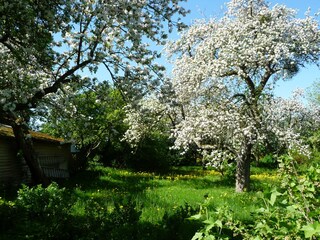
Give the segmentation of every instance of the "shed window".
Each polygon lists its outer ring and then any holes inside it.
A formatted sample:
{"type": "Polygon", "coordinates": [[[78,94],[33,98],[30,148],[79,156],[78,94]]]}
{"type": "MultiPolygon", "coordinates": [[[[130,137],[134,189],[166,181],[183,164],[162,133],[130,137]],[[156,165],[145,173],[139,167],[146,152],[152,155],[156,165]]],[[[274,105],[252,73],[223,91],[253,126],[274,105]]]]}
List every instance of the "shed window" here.
{"type": "Polygon", "coordinates": [[[39,159],[40,165],[44,167],[59,168],[60,164],[64,162],[64,160],[62,156],[39,156],[39,159]]]}

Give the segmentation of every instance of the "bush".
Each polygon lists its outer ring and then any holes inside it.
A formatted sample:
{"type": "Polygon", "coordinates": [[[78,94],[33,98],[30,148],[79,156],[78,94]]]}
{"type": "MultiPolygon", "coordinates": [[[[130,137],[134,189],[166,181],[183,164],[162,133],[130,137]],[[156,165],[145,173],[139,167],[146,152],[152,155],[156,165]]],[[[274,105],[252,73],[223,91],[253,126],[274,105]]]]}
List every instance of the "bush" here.
{"type": "Polygon", "coordinates": [[[105,202],[94,200],[96,199],[88,199],[85,203],[84,211],[84,215],[80,218],[75,219],[77,222],[73,222],[71,232],[72,230],[74,239],[123,239],[121,240],[130,239],[136,239],[138,221],[140,216],[141,212],[136,209],[136,203],[129,198],[122,198],[124,199],[119,199],[114,203],[114,207],[112,210],[107,207],[105,202]]]}
{"type": "Polygon", "coordinates": [[[18,191],[17,201],[17,205],[24,208],[29,215],[34,218],[39,218],[53,216],[68,212],[69,207],[68,202],[66,198],[66,192],[65,188],[60,189],[57,183],[54,182],[44,189],[41,185],[34,187],[29,187],[25,185],[18,191]]]}
{"type": "Polygon", "coordinates": [[[71,198],[68,192],[63,188],[59,188],[58,184],[53,183],[46,188],[40,186],[32,187],[24,186],[18,191],[18,195],[15,203],[5,201],[0,198],[0,208],[2,231],[0,235],[0,239],[11,239],[10,234],[14,232],[14,236],[18,236],[22,239],[123,239],[137,239],[137,227],[141,212],[137,210],[136,202],[129,198],[123,198],[117,199],[112,209],[110,209],[110,203],[91,198],[87,199],[71,198]],[[83,207],[83,211],[73,212],[79,203],[83,207]]]}
{"type": "Polygon", "coordinates": [[[114,209],[109,217],[111,226],[112,226],[112,230],[110,234],[110,239],[137,239],[138,229],[137,231],[139,219],[142,211],[137,210],[136,203],[133,199],[129,198],[125,198],[121,200],[114,203],[114,209]]]}
{"type": "Polygon", "coordinates": [[[44,188],[40,185],[33,187],[23,186],[18,192],[16,203],[21,212],[21,227],[27,231],[28,238],[37,239],[53,239],[70,237],[65,229],[69,224],[71,203],[64,188],[59,188],[58,183],[52,183],[46,188],[44,188]]]}

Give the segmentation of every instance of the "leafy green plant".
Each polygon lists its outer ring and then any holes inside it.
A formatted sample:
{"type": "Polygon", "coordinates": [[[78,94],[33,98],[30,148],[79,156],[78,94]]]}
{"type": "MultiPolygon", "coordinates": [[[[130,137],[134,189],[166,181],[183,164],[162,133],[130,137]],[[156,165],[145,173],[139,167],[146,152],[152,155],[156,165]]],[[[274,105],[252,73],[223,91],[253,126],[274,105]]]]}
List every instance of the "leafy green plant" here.
{"type": "Polygon", "coordinates": [[[209,206],[214,198],[208,198],[200,207],[199,213],[189,218],[191,220],[202,221],[204,227],[197,232],[193,237],[192,240],[210,239],[214,240],[219,239],[217,240],[228,239],[236,239],[237,233],[239,226],[239,221],[235,220],[234,216],[232,211],[226,207],[219,207],[212,211],[209,210],[209,206]],[[233,238],[229,238],[230,235],[233,238]]]}
{"type": "Polygon", "coordinates": [[[84,212],[82,218],[77,219],[77,223],[73,224],[73,228],[74,236],[78,239],[99,239],[103,236],[104,238],[113,239],[130,239],[136,235],[137,226],[141,212],[137,209],[136,202],[129,198],[118,198],[111,209],[107,203],[97,199],[90,198],[85,201],[84,212]]]}
{"type": "Polygon", "coordinates": [[[114,208],[112,212],[109,217],[110,217],[110,223],[112,227],[112,231],[110,233],[111,239],[137,239],[137,235],[138,231],[137,231],[139,219],[141,214],[141,211],[137,209],[137,205],[134,199],[129,197],[130,198],[125,198],[121,199],[114,204],[114,208]]]}
{"type": "Polygon", "coordinates": [[[320,183],[320,166],[316,165],[309,168],[305,174],[299,175],[297,169],[297,162],[290,156],[287,155],[280,158],[279,163],[279,174],[281,177],[281,184],[279,189],[275,188],[265,194],[259,193],[264,206],[252,213],[252,220],[249,222],[242,222],[234,218],[232,213],[229,208],[218,208],[213,212],[208,211],[208,200],[203,204],[199,213],[191,218],[194,219],[202,220],[204,227],[194,235],[193,239],[236,239],[236,237],[243,239],[303,239],[307,238],[312,239],[317,239],[320,235],[320,203],[319,199],[320,193],[319,189],[320,183]]]}
{"type": "Polygon", "coordinates": [[[17,205],[24,208],[28,214],[33,217],[46,217],[58,215],[61,213],[65,213],[68,208],[67,202],[65,198],[66,196],[66,192],[65,188],[59,188],[57,183],[54,182],[44,189],[41,185],[34,187],[29,187],[25,185],[18,191],[17,205]]]}

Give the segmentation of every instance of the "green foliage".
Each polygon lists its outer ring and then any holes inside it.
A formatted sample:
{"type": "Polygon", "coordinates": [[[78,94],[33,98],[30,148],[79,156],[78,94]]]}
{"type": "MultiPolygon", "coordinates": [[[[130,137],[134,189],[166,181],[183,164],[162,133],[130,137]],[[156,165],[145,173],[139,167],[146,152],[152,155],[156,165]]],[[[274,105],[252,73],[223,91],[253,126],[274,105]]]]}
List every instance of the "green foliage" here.
{"type": "Polygon", "coordinates": [[[46,122],[43,126],[43,131],[58,137],[74,141],[81,151],[80,157],[84,156],[87,161],[87,155],[91,159],[98,156],[100,161],[110,166],[112,162],[121,162],[130,152],[128,144],[121,140],[123,135],[127,128],[123,121],[125,115],[124,110],[125,102],[119,90],[118,90],[106,83],[102,83],[93,87],[95,89],[80,89],[72,96],[63,96],[60,100],[64,109],[53,108],[48,116],[46,116],[46,122]]]}
{"type": "Polygon", "coordinates": [[[23,63],[27,63],[31,56],[35,56],[38,62],[43,66],[47,66],[52,64],[52,59],[53,55],[49,48],[49,46],[53,39],[52,37],[52,33],[56,32],[58,27],[62,20],[68,18],[68,11],[63,12],[61,10],[63,6],[67,11],[69,6],[65,0],[52,0],[37,2],[30,0],[13,0],[9,1],[1,1],[0,12],[1,17],[0,24],[0,43],[6,46],[15,55],[13,56],[23,63]]]}
{"type": "MultiPolygon", "coordinates": [[[[199,213],[191,217],[190,216],[190,220],[202,221],[205,226],[200,230],[193,236],[192,240],[205,239],[229,239],[228,235],[229,236],[236,237],[236,232],[239,221],[234,219],[234,215],[232,211],[226,207],[218,207],[213,210],[209,211],[209,207],[213,198],[207,198],[204,203],[201,205],[199,213]]],[[[236,239],[235,237],[231,239],[236,239]]]]}
{"type": "Polygon", "coordinates": [[[164,134],[159,131],[154,131],[147,133],[139,143],[139,144],[133,151],[131,148],[131,153],[125,165],[136,170],[146,171],[161,172],[166,172],[173,166],[194,166],[196,163],[197,151],[191,148],[185,155],[181,155],[179,150],[175,150],[171,148],[173,144],[172,140],[168,134],[164,134]]]}
{"type": "Polygon", "coordinates": [[[268,154],[266,155],[258,161],[257,165],[260,167],[271,168],[276,168],[278,165],[277,161],[277,157],[272,154],[268,154]]]}
{"type": "Polygon", "coordinates": [[[67,200],[65,198],[66,191],[64,188],[60,189],[57,183],[54,182],[44,189],[41,185],[34,187],[29,187],[25,185],[18,191],[17,205],[23,207],[28,214],[32,217],[39,217],[39,218],[47,216],[55,216],[65,212],[69,206],[66,205],[67,200]]]}
{"type": "Polygon", "coordinates": [[[141,213],[141,211],[137,210],[136,202],[131,198],[124,198],[119,201],[115,202],[114,207],[114,209],[110,215],[112,229],[115,231],[110,233],[113,239],[137,239],[137,231],[138,223],[141,213]]]}
{"type": "Polygon", "coordinates": [[[320,203],[319,199],[320,193],[319,189],[320,177],[320,166],[316,165],[309,168],[305,174],[299,176],[297,170],[297,163],[291,156],[283,156],[279,162],[279,174],[282,180],[279,189],[275,188],[264,194],[260,193],[264,206],[253,212],[251,221],[247,222],[239,221],[233,218],[233,215],[229,208],[221,209],[209,213],[206,202],[202,207],[198,215],[193,216],[194,219],[202,219],[204,226],[201,230],[196,233],[193,239],[236,239],[237,236],[241,239],[305,239],[303,238],[317,239],[320,235],[320,227],[319,223],[320,209],[319,211],[320,203]]]}
{"type": "Polygon", "coordinates": [[[221,172],[222,176],[222,179],[228,183],[233,184],[233,186],[235,182],[236,170],[236,164],[235,162],[229,163],[225,161],[223,161],[223,171],[221,172]]]}
{"type": "Polygon", "coordinates": [[[150,171],[163,172],[167,171],[170,167],[173,160],[175,156],[170,149],[170,142],[168,137],[156,133],[154,133],[149,136],[144,138],[131,156],[127,164],[130,167],[137,170],[150,171]]]}
{"type": "Polygon", "coordinates": [[[70,236],[66,228],[70,219],[70,213],[71,201],[69,200],[65,188],[59,188],[58,183],[52,183],[46,188],[44,188],[40,185],[33,187],[23,186],[18,192],[16,203],[17,206],[20,210],[20,218],[21,223],[18,227],[23,227],[26,231],[27,238],[34,239],[56,239],[59,237],[66,238],[70,236]]]}
{"type": "Polygon", "coordinates": [[[310,140],[311,145],[312,149],[314,149],[320,151],[320,130],[315,132],[314,132],[312,136],[311,136],[309,140],[310,140]]]}
{"type": "Polygon", "coordinates": [[[111,209],[107,206],[105,202],[94,199],[89,199],[84,202],[84,215],[80,217],[73,217],[77,221],[72,224],[71,223],[73,235],[76,239],[99,239],[103,236],[104,238],[111,239],[136,239],[137,226],[141,212],[137,209],[136,202],[129,198],[122,198],[117,201],[111,209]]]}
{"type": "Polygon", "coordinates": [[[319,236],[320,234],[320,223],[317,221],[314,222],[314,223],[306,225],[305,226],[301,228],[303,230],[305,234],[305,238],[311,238],[315,236],[319,236]]]}
{"type": "Polygon", "coordinates": [[[128,198],[118,198],[111,209],[105,202],[91,198],[81,201],[83,208],[83,213],[79,214],[75,212],[80,201],[79,197],[70,197],[65,188],[61,188],[55,183],[53,183],[46,188],[40,186],[32,187],[23,186],[18,192],[18,196],[16,202],[7,202],[0,199],[1,226],[4,232],[22,232],[26,239],[98,239],[104,236],[110,239],[136,239],[137,225],[142,211],[137,210],[137,205],[134,199],[128,198]]]}

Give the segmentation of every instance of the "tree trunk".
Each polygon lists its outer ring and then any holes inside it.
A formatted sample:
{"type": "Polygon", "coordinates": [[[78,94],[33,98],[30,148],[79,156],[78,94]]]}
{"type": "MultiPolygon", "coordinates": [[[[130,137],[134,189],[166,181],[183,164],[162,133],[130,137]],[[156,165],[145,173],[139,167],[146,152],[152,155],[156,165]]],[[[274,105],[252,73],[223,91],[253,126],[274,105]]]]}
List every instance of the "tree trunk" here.
{"type": "Polygon", "coordinates": [[[44,186],[48,186],[49,182],[48,178],[44,175],[43,171],[40,165],[35,151],[34,148],[32,140],[30,136],[29,130],[27,126],[24,122],[20,123],[17,121],[18,119],[11,124],[15,138],[19,151],[21,151],[28,167],[29,167],[31,173],[32,183],[33,184],[41,184],[44,186]]]}
{"type": "Polygon", "coordinates": [[[237,160],[236,173],[236,184],[235,188],[236,192],[240,192],[249,191],[250,189],[250,169],[251,155],[252,145],[250,144],[246,144],[244,151],[240,154],[237,160]]]}

